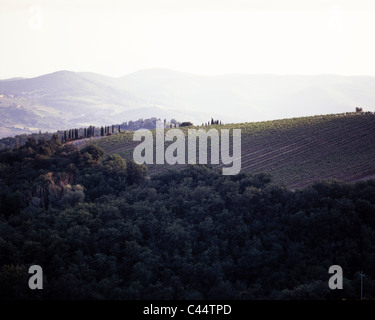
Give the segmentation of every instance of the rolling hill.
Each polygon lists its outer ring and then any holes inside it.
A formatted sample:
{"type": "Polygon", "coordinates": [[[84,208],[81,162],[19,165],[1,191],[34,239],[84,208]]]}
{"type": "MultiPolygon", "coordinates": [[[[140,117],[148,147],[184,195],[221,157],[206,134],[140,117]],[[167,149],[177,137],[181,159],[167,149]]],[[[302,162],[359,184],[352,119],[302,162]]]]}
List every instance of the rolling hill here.
{"type": "Polygon", "coordinates": [[[16,78],[0,81],[0,138],[17,134],[36,132],[40,130],[52,132],[75,127],[108,125],[141,118],[177,119],[181,121],[190,121],[197,125],[213,117],[227,123],[231,122],[260,121],[332,113],[351,112],[358,106],[371,110],[375,107],[375,77],[351,77],[332,75],[300,76],[296,75],[253,75],[239,74],[216,76],[205,76],[185,73],[164,69],[147,69],[118,78],[114,78],[94,73],[82,72],[61,71],[33,78],[16,78]]]}
{"type": "MultiPolygon", "coordinates": [[[[41,131],[55,131],[66,128],[117,123],[142,118],[148,118],[149,114],[162,118],[182,118],[197,122],[197,117],[189,115],[189,111],[169,109],[162,105],[157,105],[146,98],[129,92],[121,80],[92,73],[78,73],[67,71],[61,71],[29,79],[13,79],[0,81],[0,137],[12,135],[41,131]]],[[[209,119],[210,115],[201,111],[201,118],[209,119]]]]}
{"type": "MultiPolygon", "coordinates": [[[[258,173],[267,173],[272,175],[274,182],[283,184],[293,189],[301,188],[319,180],[334,179],[350,182],[375,176],[375,114],[369,113],[348,113],[286,119],[270,121],[202,127],[207,130],[211,127],[219,130],[223,128],[230,129],[241,129],[242,139],[242,145],[241,172],[258,173]]],[[[127,159],[132,159],[134,148],[141,142],[132,142],[133,132],[127,132],[122,134],[103,138],[92,142],[110,153],[116,153],[127,159]]],[[[184,167],[182,165],[172,166],[171,165],[148,165],[150,174],[156,174],[167,169],[184,167]]],[[[188,129],[184,128],[186,134],[188,129]]]]}

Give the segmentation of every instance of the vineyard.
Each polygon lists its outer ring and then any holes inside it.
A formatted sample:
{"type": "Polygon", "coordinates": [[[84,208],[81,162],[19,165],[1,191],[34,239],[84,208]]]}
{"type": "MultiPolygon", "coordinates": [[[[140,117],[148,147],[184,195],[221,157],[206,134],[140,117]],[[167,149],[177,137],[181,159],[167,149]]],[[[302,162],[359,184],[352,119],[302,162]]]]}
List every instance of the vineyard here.
{"type": "MultiPolygon", "coordinates": [[[[244,123],[193,127],[207,130],[211,128],[222,129],[241,129],[241,147],[242,151],[241,172],[258,173],[267,173],[271,175],[273,182],[283,184],[292,189],[301,188],[318,180],[334,179],[342,181],[354,181],[375,175],[375,113],[346,113],[342,114],[325,115],[250,123],[244,123]]],[[[102,148],[109,153],[116,153],[127,159],[132,159],[134,148],[141,142],[133,142],[133,132],[127,132],[92,141],[92,143],[102,148]]],[[[150,175],[152,175],[166,169],[174,168],[179,169],[184,165],[148,165],[150,175]]],[[[181,128],[186,134],[188,128],[181,128]]],[[[208,154],[210,154],[210,146],[208,142],[208,154]]],[[[218,168],[223,165],[214,165],[218,168]]]]}

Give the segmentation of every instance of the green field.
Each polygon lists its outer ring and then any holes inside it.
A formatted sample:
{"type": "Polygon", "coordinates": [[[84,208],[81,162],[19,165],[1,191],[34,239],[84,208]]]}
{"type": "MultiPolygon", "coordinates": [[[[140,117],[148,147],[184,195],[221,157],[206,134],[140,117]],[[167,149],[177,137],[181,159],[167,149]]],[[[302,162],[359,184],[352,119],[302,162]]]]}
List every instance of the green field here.
{"type": "MultiPolygon", "coordinates": [[[[241,172],[260,173],[268,173],[272,175],[273,182],[283,184],[293,189],[301,188],[319,180],[335,179],[342,181],[354,181],[375,175],[375,113],[347,113],[267,121],[261,122],[194,127],[208,130],[210,128],[241,129],[242,143],[242,161],[241,172]]],[[[116,153],[127,159],[132,159],[134,147],[141,142],[132,142],[133,132],[128,132],[103,138],[92,142],[102,148],[109,153],[116,153]]],[[[180,169],[181,165],[174,166],[168,165],[149,165],[149,171],[151,175],[167,169],[173,168],[180,169]]],[[[184,127],[185,135],[188,128],[184,127]]]]}

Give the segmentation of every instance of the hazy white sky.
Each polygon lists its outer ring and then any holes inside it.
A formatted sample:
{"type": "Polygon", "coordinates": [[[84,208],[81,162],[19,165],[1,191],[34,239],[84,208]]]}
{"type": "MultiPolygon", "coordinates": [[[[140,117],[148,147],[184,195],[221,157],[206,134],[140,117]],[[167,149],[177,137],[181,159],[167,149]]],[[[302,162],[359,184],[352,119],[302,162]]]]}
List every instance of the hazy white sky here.
{"type": "Polygon", "coordinates": [[[167,68],[199,74],[257,73],[292,74],[316,74],[329,73],[347,75],[375,75],[375,1],[370,0],[191,0],[40,0],[0,0],[0,79],[19,76],[30,77],[60,70],[89,71],[116,77],[145,68],[167,68]]]}

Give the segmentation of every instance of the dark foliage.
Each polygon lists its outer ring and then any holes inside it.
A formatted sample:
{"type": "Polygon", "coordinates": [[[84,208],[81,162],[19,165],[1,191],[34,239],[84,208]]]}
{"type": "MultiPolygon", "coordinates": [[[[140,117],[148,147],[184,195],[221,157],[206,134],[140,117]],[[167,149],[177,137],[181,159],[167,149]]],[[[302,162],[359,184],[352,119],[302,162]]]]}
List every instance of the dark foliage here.
{"type": "Polygon", "coordinates": [[[193,123],[189,122],[182,122],[180,125],[180,127],[189,126],[193,126],[193,123]]]}
{"type": "Polygon", "coordinates": [[[249,175],[223,176],[220,172],[201,166],[192,166],[180,171],[168,171],[148,179],[145,167],[126,161],[117,155],[107,155],[99,148],[90,145],[80,151],[70,144],[62,147],[58,138],[36,142],[31,139],[21,148],[0,152],[0,299],[286,299],[359,299],[360,285],[358,271],[363,270],[365,274],[365,296],[375,298],[375,181],[347,184],[335,182],[322,182],[296,192],[271,184],[269,175],[249,175]],[[44,273],[44,290],[30,290],[27,286],[29,265],[41,265],[44,273]],[[329,290],[328,285],[328,268],[336,263],[344,269],[344,290],[329,290]]]}

